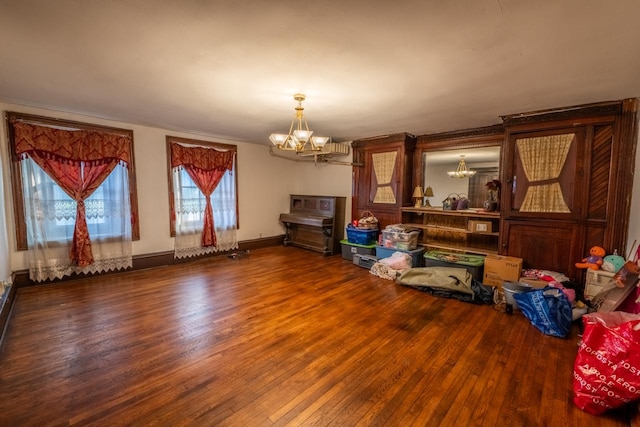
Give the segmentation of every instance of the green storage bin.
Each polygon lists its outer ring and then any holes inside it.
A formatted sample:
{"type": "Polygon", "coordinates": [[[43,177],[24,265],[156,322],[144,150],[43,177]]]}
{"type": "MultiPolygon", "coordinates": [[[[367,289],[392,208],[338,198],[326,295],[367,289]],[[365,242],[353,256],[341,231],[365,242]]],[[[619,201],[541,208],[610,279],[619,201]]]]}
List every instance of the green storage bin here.
{"type": "Polygon", "coordinates": [[[348,239],[340,240],[342,251],[342,257],[346,260],[353,261],[353,254],[368,255],[375,255],[376,251],[376,244],[365,245],[354,243],[349,242],[348,239]]]}
{"type": "Polygon", "coordinates": [[[456,253],[434,250],[425,252],[424,257],[424,261],[425,267],[462,267],[467,269],[472,275],[475,280],[482,282],[483,276],[484,261],[485,257],[481,255],[456,253]]]}

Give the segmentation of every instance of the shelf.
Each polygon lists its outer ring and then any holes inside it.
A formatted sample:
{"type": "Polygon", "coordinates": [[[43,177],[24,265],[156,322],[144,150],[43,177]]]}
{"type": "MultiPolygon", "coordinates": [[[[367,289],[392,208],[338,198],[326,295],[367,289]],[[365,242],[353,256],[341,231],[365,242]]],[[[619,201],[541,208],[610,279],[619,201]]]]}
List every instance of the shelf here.
{"type": "Polygon", "coordinates": [[[428,214],[443,215],[463,217],[469,217],[492,218],[500,219],[500,212],[486,212],[479,209],[477,210],[472,209],[460,210],[443,210],[442,208],[428,207],[423,207],[419,208],[413,207],[405,207],[401,208],[402,212],[414,213],[420,215],[428,214]]]}
{"type": "Polygon", "coordinates": [[[422,230],[418,243],[427,248],[484,255],[499,254],[500,234],[500,212],[485,212],[478,209],[455,210],[449,211],[441,208],[405,207],[402,211],[404,224],[413,228],[422,230]],[[478,228],[482,223],[486,223],[486,228],[481,228],[492,232],[476,232],[470,230],[478,228]]]}
{"type": "Polygon", "coordinates": [[[469,230],[456,227],[449,227],[447,226],[428,224],[410,223],[405,225],[415,228],[426,230],[432,229],[433,230],[438,230],[455,232],[460,233],[477,235],[494,236],[499,236],[499,232],[492,232],[488,233],[476,232],[469,231],[469,230]]]}
{"type": "Polygon", "coordinates": [[[484,255],[497,255],[498,251],[495,250],[475,248],[467,246],[454,245],[443,243],[437,243],[421,242],[420,245],[426,248],[430,248],[448,251],[460,252],[477,254],[484,255]]]}

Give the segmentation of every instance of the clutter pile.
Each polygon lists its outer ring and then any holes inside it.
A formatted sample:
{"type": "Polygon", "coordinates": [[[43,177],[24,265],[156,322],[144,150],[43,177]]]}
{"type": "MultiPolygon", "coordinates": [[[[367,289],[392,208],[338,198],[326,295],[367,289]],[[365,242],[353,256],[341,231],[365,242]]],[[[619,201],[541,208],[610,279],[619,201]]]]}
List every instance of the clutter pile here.
{"type": "Polygon", "coordinates": [[[584,328],[573,371],[573,401],[581,410],[596,415],[640,399],[640,273],[640,246],[632,245],[633,256],[622,257],[615,251],[609,255],[603,247],[593,246],[586,257],[577,262],[574,266],[585,271],[586,281],[584,289],[563,273],[541,269],[522,269],[522,258],[498,255],[482,255],[431,250],[424,252],[425,248],[417,245],[419,230],[403,224],[393,224],[382,230],[358,229],[354,223],[347,228],[350,249],[354,264],[368,268],[371,274],[438,297],[455,299],[472,304],[491,304],[507,313],[520,312],[536,328],[545,335],[562,338],[569,337],[574,322],[580,320],[584,328]]]}

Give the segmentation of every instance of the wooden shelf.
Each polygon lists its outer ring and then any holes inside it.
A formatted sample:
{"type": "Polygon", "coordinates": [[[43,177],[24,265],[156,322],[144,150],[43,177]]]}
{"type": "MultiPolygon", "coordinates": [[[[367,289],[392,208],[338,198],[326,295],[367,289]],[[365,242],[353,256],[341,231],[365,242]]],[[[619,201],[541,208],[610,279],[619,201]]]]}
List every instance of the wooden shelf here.
{"type": "Polygon", "coordinates": [[[467,217],[492,218],[500,218],[500,212],[487,212],[479,209],[477,210],[473,209],[459,210],[443,210],[442,208],[430,207],[422,207],[418,208],[414,207],[402,207],[401,211],[420,215],[429,214],[446,215],[450,216],[467,217]]]}
{"type": "Polygon", "coordinates": [[[406,224],[405,225],[415,228],[427,230],[431,229],[438,230],[448,231],[467,234],[481,235],[494,236],[499,236],[499,232],[492,232],[488,233],[478,232],[473,232],[469,230],[455,227],[451,227],[439,225],[431,224],[426,224],[412,223],[406,224]]]}
{"type": "Polygon", "coordinates": [[[422,231],[418,243],[426,248],[486,255],[499,253],[500,233],[500,213],[470,209],[464,210],[444,210],[440,208],[427,208],[405,207],[401,209],[403,217],[403,224],[422,231]],[[487,229],[492,232],[477,232],[471,231],[469,226],[474,221],[491,223],[487,229]]]}

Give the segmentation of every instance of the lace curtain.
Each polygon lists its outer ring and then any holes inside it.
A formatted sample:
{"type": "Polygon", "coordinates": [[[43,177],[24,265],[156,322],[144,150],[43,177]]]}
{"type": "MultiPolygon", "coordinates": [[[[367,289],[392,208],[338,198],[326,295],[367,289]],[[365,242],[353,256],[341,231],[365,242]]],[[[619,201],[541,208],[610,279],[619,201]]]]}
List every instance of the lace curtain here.
{"type": "Polygon", "coordinates": [[[171,147],[171,158],[174,195],[175,227],[176,231],[174,258],[190,257],[238,248],[236,233],[237,227],[235,172],[235,153],[231,151],[219,151],[213,148],[197,147],[188,147],[173,143],[171,147]]]}
{"type": "Polygon", "coordinates": [[[539,212],[568,213],[570,210],[564,199],[559,181],[560,174],[565,163],[572,143],[574,139],[575,134],[562,134],[540,137],[517,139],[517,146],[520,158],[524,171],[529,183],[523,202],[520,208],[520,212],[539,212]]]}
{"type": "Polygon", "coordinates": [[[377,180],[377,185],[376,192],[373,203],[396,204],[396,198],[391,185],[391,179],[392,179],[397,156],[397,152],[387,152],[385,153],[374,153],[372,156],[375,176],[377,180]]]}
{"type": "Polygon", "coordinates": [[[98,273],[132,267],[131,218],[129,199],[128,170],[119,164],[105,180],[84,202],[85,221],[90,242],[92,262],[84,267],[72,261],[70,255],[75,233],[77,214],[77,202],[66,194],[45,171],[29,158],[21,161],[23,181],[23,191],[28,248],[29,270],[30,279],[36,281],[58,279],[73,273],[98,273]]]}
{"type": "Polygon", "coordinates": [[[130,161],[131,140],[129,136],[95,131],[63,129],[18,122],[13,124],[15,151],[20,160],[27,236],[30,278],[36,281],[59,278],[72,273],[95,273],[132,266],[131,233],[131,215],[128,185],[128,173],[127,166],[130,161]]]}

